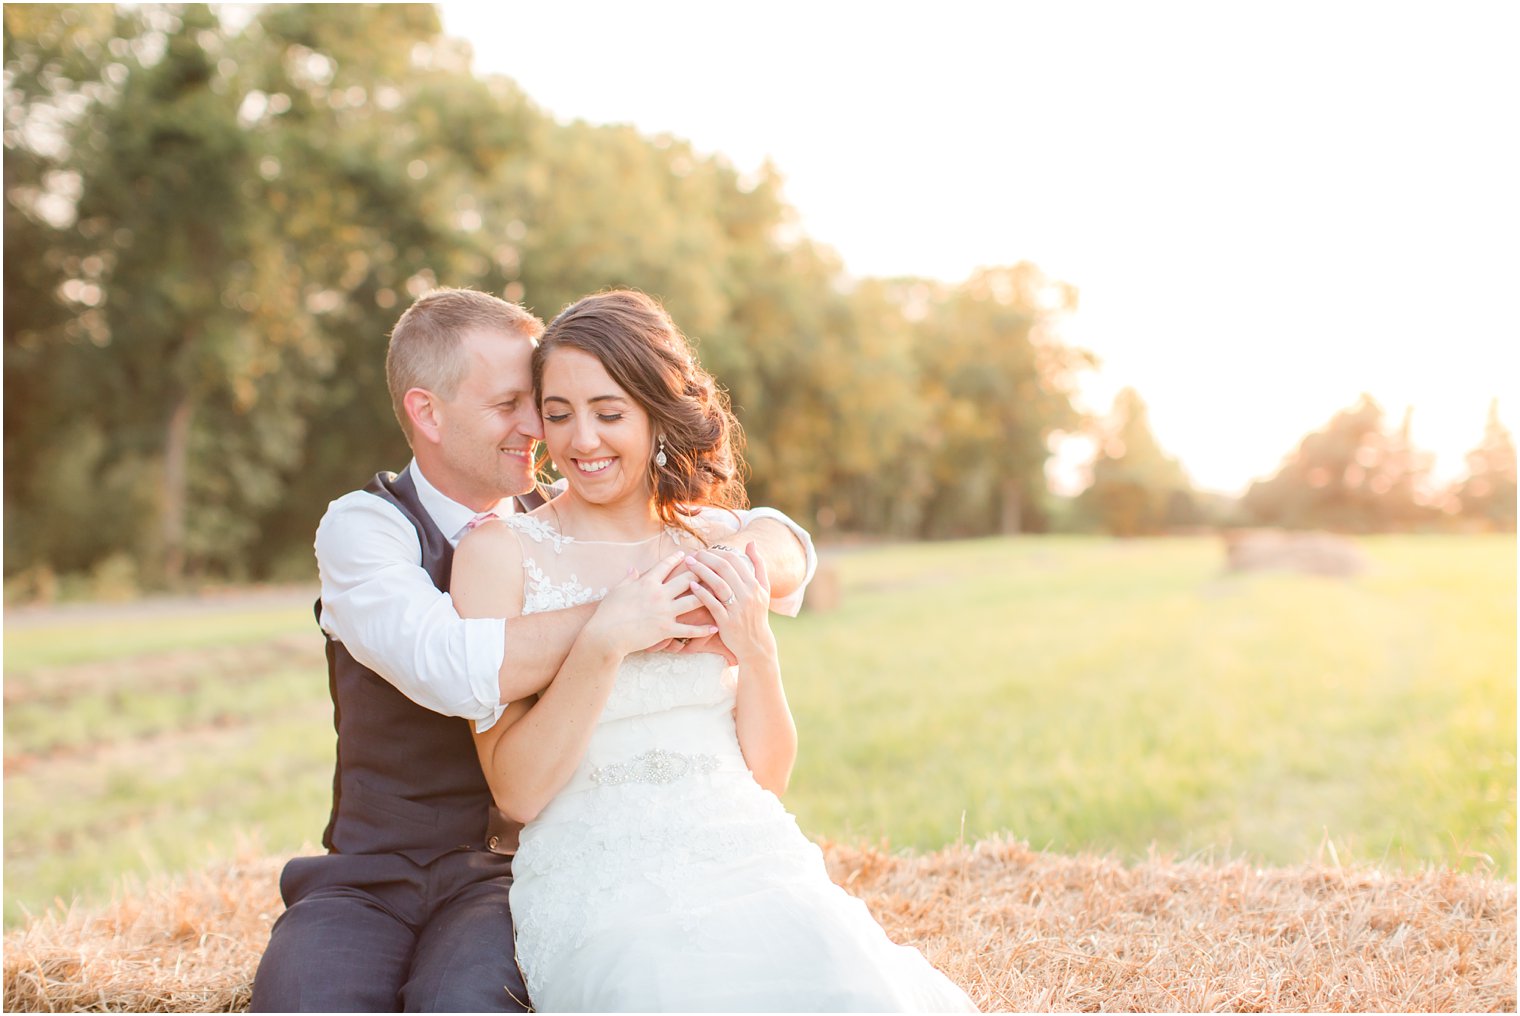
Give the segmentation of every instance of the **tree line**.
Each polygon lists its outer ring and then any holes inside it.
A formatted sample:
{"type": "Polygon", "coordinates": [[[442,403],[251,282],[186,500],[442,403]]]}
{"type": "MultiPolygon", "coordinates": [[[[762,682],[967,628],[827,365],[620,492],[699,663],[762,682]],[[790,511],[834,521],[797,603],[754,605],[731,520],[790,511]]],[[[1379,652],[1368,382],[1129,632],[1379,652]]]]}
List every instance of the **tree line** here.
{"type": "Polygon", "coordinates": [[[387,333],[410,301],[436,284],[469,286],[522,302],[546,319],[579,295],[612,286],[633,286],[660,297],[730,393],[749,438],[752,495],[824,530],[923,538],[1048,529],[1065,511],[1043,480],[1052,436],[1087,425],[1071,398],[1092,356],[1059,340],[1058,322],[1076,306],[1076,289],[1026,262],[982,270],[958,285],[917,278],[849,279],[835,254],[802,233],[773,166],[748,174],[671,136],[644,136],[629,127],[556,122],[508,79],[475,77],[463,44],[445,37],[430,5],[262,5],[235,25],[205,5],[9,5],[4,9],[5,575],[44,582],[54,574],[121,574],[140,586],[172,585],[190,578],[254,579],[309,574],[311,532],[327,501],[409,457],[390,408],[382,369],[387,333]]]}
{"type": "Polygon", "coordinates": [[[1397,427],[1390,427],[1378,402],[1366,392],[1291,450],[1271,476],[1253,482],[1239,500],[1195,491],[1180,463],[1163,450],[1150,430],[1147,406],[1134,389],[1120,390],[1110,416],[1089,426],[1100,442],[1091,467],[1091,484],[1072,502],[1065,528],[1102,530],[1121,536],[1151,535],[1204,526],[1270,526],[1355,533],[1456,530],[1514,531],[1516,526],[1516,448],[1511,434],[1499,419],[1497,399],[1490,403],[1481,442],[1466,454],[1466,475],[1442,485],[1431,480],[1434,456],[1417,448],[1411,439],[1412,410],[1406,411],[1397,427]]]}

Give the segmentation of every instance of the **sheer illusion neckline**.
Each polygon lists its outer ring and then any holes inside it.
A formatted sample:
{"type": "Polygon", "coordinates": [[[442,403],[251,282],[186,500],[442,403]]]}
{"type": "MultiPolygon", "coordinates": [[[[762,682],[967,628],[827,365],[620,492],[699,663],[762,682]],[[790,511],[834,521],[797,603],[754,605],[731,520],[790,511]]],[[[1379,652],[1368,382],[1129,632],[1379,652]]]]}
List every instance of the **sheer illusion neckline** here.
{"type": "Polygon", "coordinates": [[[603,546],[623,546],[630,547],[643,545],[669,536],[679,544],[683,531],[676,527],[667,525],[657,532],[641,539],[620,540],[582,538],[564,533],[559,527],[549,521],[550,516],[536,515],[522,516],[525,520],[538,523],[556,540],[580,545],[603,546]]]}
{"type": "Polygon", "coordinates": [[[568,543],[574,543],[584,545],[635,546],[649,543],[667,536],[673,536],[675,531],[672,527],[668,527],[646,538],[635,540],[609,540],[581,538],[565,534],[557,530],[555,531],[558,538],[568,543]]]}

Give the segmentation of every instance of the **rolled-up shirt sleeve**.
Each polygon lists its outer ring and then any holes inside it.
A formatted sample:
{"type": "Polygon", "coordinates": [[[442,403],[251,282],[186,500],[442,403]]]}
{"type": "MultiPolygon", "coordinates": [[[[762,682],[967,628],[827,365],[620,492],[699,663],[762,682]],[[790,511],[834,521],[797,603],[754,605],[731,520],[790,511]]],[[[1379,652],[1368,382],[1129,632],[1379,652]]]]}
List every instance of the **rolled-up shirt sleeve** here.
{"type": "Polygon", "coordinates": [[[801,545],[805,555],[806,564],[803,580],[791,594],[783,597],[773,597],[769,608],[774,612],[794,618],[800,612],[806,589],[817,569],[817,559],[815,549],[809,533],[783,513],[767,506],[733,511],[722,509],[704,509],[700,515],[706,525],[722,527],[727,520],[727,528],[718,531],[735,531],[761,519],[770,519],[783,525],[793,533],[801,545]]]}
{"type": "Polygon", "coordinates": [[[504,658],[504,619],[460,619],[449,595],[437,589],[421,565],[421,549],[413,525],[384,499],[359,490],[331,503],[318,528],[315,545],[321,583],[321,628],[344,645],[357,661],[377,673],[417,704],[436,712],[476,721],[477,730],[490,727],[501,713],[499,673],[504,658]]]}

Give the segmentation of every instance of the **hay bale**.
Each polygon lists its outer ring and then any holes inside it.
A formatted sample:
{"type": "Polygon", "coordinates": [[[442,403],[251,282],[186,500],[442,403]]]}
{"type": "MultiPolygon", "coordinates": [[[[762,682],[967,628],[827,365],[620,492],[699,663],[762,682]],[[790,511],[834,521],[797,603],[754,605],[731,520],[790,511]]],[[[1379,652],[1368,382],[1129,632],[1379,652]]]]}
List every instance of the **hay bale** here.
{"type": "Polygon", "coordinates": [[[1312,531],[1252,530],[1230,530],[1224,532],[1227,571],[1236,572],[1258,570],[1288,570],[1309,574],[1344,577],[1362,573],[1367,568],[1367,560],[1355,543],[1347,538],[1329,533],[1312,531]]]}
{"type": "Polygon", "coordinates": [[[258,858],[219,865],[172,879],[159,877],[145,886],[128,881],[110,904],[97,910],[76,906],[62,912],[52,911],[5,935],[3,1008],[8,1011],[178,1012],[245,1012],[250,1001],[252,978],[275,918],[282,910],[276,883],[284,858],[258,858]]]}
{"type": "Polygon", "coordinates": [[[1130,867],[1108,858],[1035,852],[1014,841],[994,840],[911,859],[833,845],[827,851],[834,878],[863,897],[894,939],[915,943],[985,1010],[1060,1011],[1513,1011],[1516,999],[1516,893],[1512,882],[1439,870],[1407,875],[1312,865],[1266,870],[1241,861],[1219,864],[1154,858],[1130,867]]]}
{"type": "Polygon", "coordinates": [[[837,609],[842,599],[842,581],[837,564],[830,559],[820,558],[812,580],[808,585],[802,609],[809,613],[822,613],[837,609]]]}
{"type": "MultiPolygon", "coordinates": [[[[987,1010],[1296,1011],[1514,1011],[1516,1003],[1516,894],[1514,883],[1484,875],[1435,870],[1409,875],[1314,865],[1262,869],[1239,860],[1220,864],[1154,858],[1128,867],[1111,858],[1038,853],[1019,843],[998,839],[915,857],[835,844],[823,844],[832,877],[865,900],[895,940],[914,944],[987,1010]]],[[[230,864],[125,892],[104,909],[46,915],[4,939],[4,1007],[9,1010],[156,1011],[238,1011],[247,1007],[254,970],[279,907],[274,888],[282,858],[230,864]]]]}

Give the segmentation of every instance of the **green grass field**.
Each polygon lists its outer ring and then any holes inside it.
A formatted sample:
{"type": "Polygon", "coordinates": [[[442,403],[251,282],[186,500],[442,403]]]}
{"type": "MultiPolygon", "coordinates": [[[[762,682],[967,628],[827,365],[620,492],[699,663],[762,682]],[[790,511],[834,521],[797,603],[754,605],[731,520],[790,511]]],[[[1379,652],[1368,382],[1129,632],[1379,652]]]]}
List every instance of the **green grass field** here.
{"type": "MultiPolygon", "coordinates": [[[[1042,849],[1247,856],[1270,864],[1334,857],[1398,866],[1484,867],[1515,876],[1515,538],[1430,536],[1362,540],[1373,567],[1351,580],[1278,573],[1225,576],[1221,544],[1212,538],[1125,542],[1088,538],[1027,538],[873,548],[830,557],[843,591],[839,608],[777,623],[802,750],[786,802],[812,836],[925,849],[1006,831],[1042,849]]],[[[305,603],[275,608],[7,630],[5,653],[5,922],[64,898],[100,899],[126,873],[179,869],[246,848],[287,852],[316,840],[325,821],[333,742],[320,644],[305,603]]]]}

